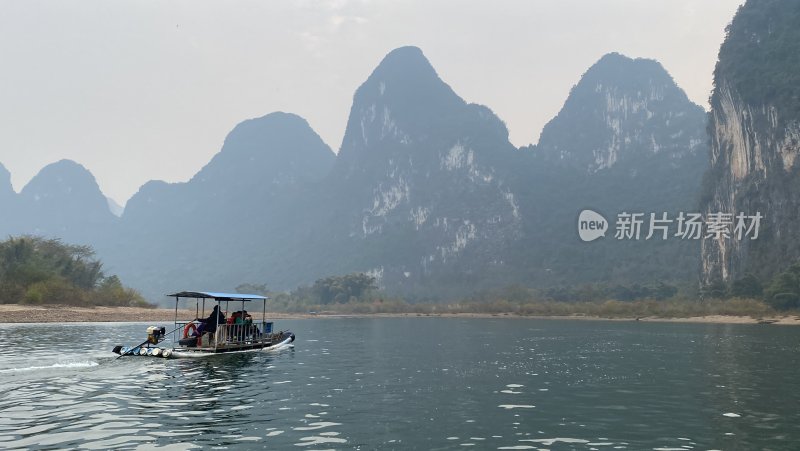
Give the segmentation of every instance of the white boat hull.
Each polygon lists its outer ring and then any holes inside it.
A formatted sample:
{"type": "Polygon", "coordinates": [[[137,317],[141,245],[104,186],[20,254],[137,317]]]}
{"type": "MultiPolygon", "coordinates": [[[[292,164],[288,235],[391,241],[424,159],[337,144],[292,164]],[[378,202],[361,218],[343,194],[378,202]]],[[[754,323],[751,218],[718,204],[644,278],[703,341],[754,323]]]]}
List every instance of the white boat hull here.
{"type": "Polygon", "coordinates": [[[273,352],[292,347],[296,336],[290,332],[286,332],[287,336],[279,342],[261,347],[253,347],[245,349],[226,349],[224,348],[212,349],[177,347],[178,348],[138,347],[132,348],[119,346],[115,347],[113,351],[121,356],[171,358],[205,358],[211,356],[245,353],[262,352],[273,352]]]}
{"type": "Polygon", "coordinates": [[[199,350],[188,350],[185,348],[173,348],[170,358],[203,358],[211,356],[259,352],[273,352],[293,346],[294,336],[292,333],[291,335],[280,342],[266,347],[238,350],[227,350],[223,352],[211,352],[199,350]]]}

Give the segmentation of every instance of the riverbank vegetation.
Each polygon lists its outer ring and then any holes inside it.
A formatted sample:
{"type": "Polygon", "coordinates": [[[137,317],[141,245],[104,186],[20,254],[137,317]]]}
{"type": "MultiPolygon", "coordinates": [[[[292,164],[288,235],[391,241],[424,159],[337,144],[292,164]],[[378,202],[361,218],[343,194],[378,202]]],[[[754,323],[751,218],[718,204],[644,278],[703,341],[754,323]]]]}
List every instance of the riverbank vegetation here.
{"type": "Polygon", "coordinates": [[[241,292],[264,294],[270,297],[269,308],[272,312],[334,314],[393,314],[397,313],[438,314],[466,313],[485,314],[507,314],[527,316],[586,316],[608,318],[683,318],[718,315],[760,318],[796,313],[778,309],[760,299],[752,297],[708,296],[701,298],[696,294],[688,294],[676,287],[664,284],[621,286],[588,285],[574,288],[557,288],[538,291],[516,285],[500,290],[476,295],[468,299],[450,302],[444,301],[411,301],[387,295],[378,289],[375,279],[364,274],[320,278],[313,286],[301,287],[291,292],[272,292],[264,285],[245,284],[236,288],[241,292]]]}
{"type": "Polygon", "coordinates": [[[94,257],[94,251],[88,246],[66,244],[57,239],[50,239],[34,236],[10,237],[0,243],[0,304],[57,304],[79,306],[112,306],[145,307],[150,306],[137,291],[124,286],[117,276],[104,274],[101,262],[94,257]]]}
{"type": "Polygon", "coordinates": [[[353,300],[346,303],[322,305],[314,304],[296,304],[283,295],[279,295],[269,310],[290,313],[349,314],[414,313],[421,314],[447,314],[464,313],[531,316],[581,316],[607,318],[686,318],[718,315],[729,316],[747,316],[755,318],[779,316],[788,312],[778,312],[759,300],[747,299],[737,299],[725,301],[715,300],[701,302],[684,300],[671,300],[663,301],[645,300],[625,302],[613,300],[581,302],[538,301],[516,302],[504,300],[445,303],[411,303],[396,299],[353,300]]]}

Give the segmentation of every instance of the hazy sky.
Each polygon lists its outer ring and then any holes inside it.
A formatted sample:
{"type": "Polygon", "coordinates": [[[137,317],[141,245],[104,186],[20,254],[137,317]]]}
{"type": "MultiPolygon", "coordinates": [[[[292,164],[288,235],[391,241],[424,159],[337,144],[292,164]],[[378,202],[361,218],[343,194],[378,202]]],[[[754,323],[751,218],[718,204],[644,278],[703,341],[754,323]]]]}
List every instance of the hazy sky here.
{"type": "Polygon", "coordinates": [[[507,124],[515,146],[536,142],[543,125],[558,112],[570,89],[585,70],[605,53],[615,51],[631,56],[658,59],[693,101],[706,108],[717,52],[727,26],[741,0],[651,0],[389,1],[347,0],[315,1],[205,1],[201,0],[71,1],[0,0],[0,162],[9,169],[17,192],[45,165],[68,157],[92,170],[104,192],[122,204],[148,180],[186,181],[219,150],[227,133],[240,121],[279,110],[301,114],[335,152],[340,146],[353,94],[387,52],[402,45],[419,45],[443,79],[465,100],[490,106],[507,124]]]}

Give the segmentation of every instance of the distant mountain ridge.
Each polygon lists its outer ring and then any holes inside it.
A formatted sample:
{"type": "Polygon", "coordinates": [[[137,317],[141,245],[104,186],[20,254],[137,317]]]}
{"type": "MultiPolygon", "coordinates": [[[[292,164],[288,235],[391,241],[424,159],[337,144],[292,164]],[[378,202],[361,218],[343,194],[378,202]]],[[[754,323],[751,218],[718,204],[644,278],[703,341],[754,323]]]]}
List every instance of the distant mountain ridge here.
{"type": "MultiPolygon", "coordinates": [[[[577,82],[559,115],[546,126],[539,143],[519,150],[509,142],[507,126],[487,107],[466,102],[443,81],[418,47],[404,47],[390,51],[355,93],[340,152],[336,156],[301,117],[284,112],[242,122],[228,135],[220,152],[187,183],[147,182],[127,203],[121,219],[111,214],[103,194],[82,182],[62,186],[83,187],[62,201],[86,217],[60,219],[70,230],[90,219],[99,226],[84,241],[96,246],[105,263],[127,283],[154,297],[177,286],[231,289],[243,282],[267,283],[275,289],[287,289],[329,275],[368,270],[386,290],[413,298],[454,298],[482,290],[514,284],[545,286],[565,283],[651,281],[661,260],[644,256],[636,243],[618,243],[608,236],[603,243],[577,243],[575,232],[577,210],[590,205],[607,212],[616,207],[670,210],[695,208],[701,175],[705,167],[704,112],[690,101],[658,63],[611,54],[602,58],[577,82]]],[[[700,251],[684,243],[658,243],[656,250],[678,258],[682,268],[667,271],[667,279],[685,278],[700,251]]],[[[36,183],[15,197],[31,206],[31,194],[58,183],[36,183]]],[[[0,203],[4,198],[0,172],[0,203]]]]}
{"type": "Polygon", "coordinates": [[[8,209],[5,213],[6,220],[0,226],[0,231],[6,235],[17,234],[31,234],[58,237],[66,241],[80,243],[94,243],[99,235],[104,233],[113,227],[117,219],[111,214],[105,197],[102,193],[93,175],[83,166],[70,160],[62,160],[46,166],[17,194],[11,189],[10,180],[2,182],[8,189],[2,189],[0,202],[8,209]]]}
{"type": "Polygon", "coordinates": [[[148,182],[128,202],[117,233],[126,239],[115,244],[107,243],[107,260],[126,276],[128,282],[137,286],[157,286],[163,291],[174,281],[193,286],[206,285],[211,280],[230,289],[245,280],[260,280],[267,277],[266,267],[271,264],[271,258],[292,239],[287,234],[302,231],[303,227],[292,223],[308,214],[302,201],[304,195],[329,172],[334,159],[333,152],[310,127],[305,120],[296,115],[277,112],[236,125],[226,138],[221,151],[187,183],[148,182]]]}

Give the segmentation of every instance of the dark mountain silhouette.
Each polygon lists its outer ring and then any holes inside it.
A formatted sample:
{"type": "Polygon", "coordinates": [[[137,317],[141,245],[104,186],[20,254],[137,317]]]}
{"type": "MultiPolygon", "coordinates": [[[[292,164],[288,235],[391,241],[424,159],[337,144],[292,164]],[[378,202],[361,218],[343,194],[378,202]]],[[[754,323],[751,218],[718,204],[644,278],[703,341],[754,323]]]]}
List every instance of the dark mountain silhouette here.
{"type": "Polygon", "coordinates": [[[113,266],[127,282],[154,294],[177,286],[224,286],[230,289],[245,280],[262,280],[268,276],[272,256],[290,242],[287,234],[301,235],[303,228],[297,221],[306,222],[307,206],[300,202],[330,170],[335,155],[303,119],[293,114],[274,113],[238,124],[227,137],[220,152],[187,183],[147,182],[127,203],[116,239],[102,246],[108,264],[113,266]]]}
{"type": "Polygon", "coordinates": [[[108,209],[105,197],[102,193],[93,175],[84,166],[69,160],[62,160],[44,167],[22,190],[17,198],[17,215],[19,219],[12,233],[26,233],[59,238],[71,243],[91,243],[96,241],[99,235],[107,233],[114,225],[117,219],[108,209]]]}

